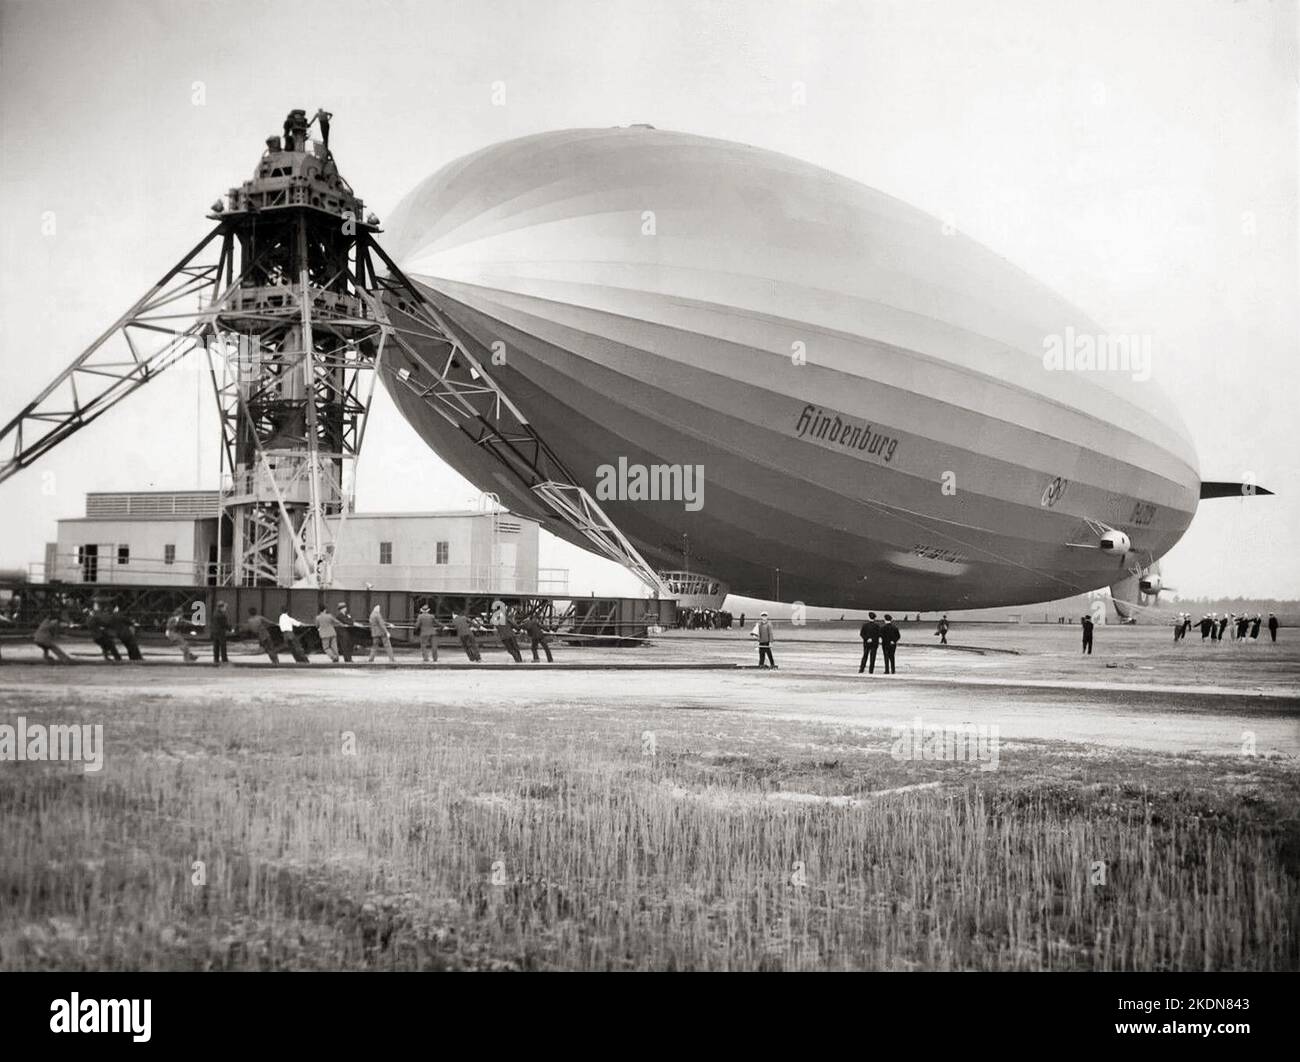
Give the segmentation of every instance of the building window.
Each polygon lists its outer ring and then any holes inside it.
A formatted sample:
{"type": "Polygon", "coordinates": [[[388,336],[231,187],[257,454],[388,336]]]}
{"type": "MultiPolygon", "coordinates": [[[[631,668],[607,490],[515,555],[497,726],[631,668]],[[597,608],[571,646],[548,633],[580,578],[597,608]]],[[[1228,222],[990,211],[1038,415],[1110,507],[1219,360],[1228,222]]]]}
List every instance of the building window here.
{"type": "Polygon", "coordinates": [[[164,547],[164,565],[172,565],[175,563],[176,551],[176,546],[173,544],[166,544],[164,547]]]}
{"type": "Polygon", "coordinates": [[[382,565],[388,565],[392,564],[392,542],[379,542],[379,563],[382,565]]]}
{"type": "Polygon", "coordinates": [[[436,544],[435,559],[435,563],[440,565],[448,563],[449,553],[449,541],[438,541],[436,544]]]}
{"type": "Polygon", "coordinates": [[[119,545],[117,548],[117,563],[120,565],[125,565],[129,563],[130,557],[130,549],[129,545],[119,545]]]}
{"type": "Polygon", "coordinates": [[[97,582],[97,549],[97,545],[84,545],[78,547],[78,564],[81,569],[83,582],[97,582]]]}

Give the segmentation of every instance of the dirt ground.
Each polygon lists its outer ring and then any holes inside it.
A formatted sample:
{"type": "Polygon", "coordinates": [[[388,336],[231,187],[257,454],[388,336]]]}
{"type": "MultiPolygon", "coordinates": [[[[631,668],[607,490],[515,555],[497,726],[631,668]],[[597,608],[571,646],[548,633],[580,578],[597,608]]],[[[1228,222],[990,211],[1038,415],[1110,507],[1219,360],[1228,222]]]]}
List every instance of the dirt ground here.
{"type": "Polygon", "coordinates": [[[497,646],[488,646],[484,666],[469,665],[458,651],[444,646],[439,666],[421,665],[416,653],[400,653],[396,669],[384,661],[371,666],[337,667],[317,658],[313,665],[272,668],[243,645],[235,650],[235,666],[217,671],[209,663],[182,667],[171,647],[147,647],[145,665],[106,665],[96,661],[87,642],[67,641],[80,667],[44,665],[33,647],[6,645],[0,686],[11,709],[23,707],[25,688],[42,704],[58,698],[61,688],[104,688],[106,702],[133,691],[210,699],[287,696],[374,703],[389,701],[463,707],[478,705],[543,710],[560,704],[618,710],[710,710],[865,728],[973,723],[998,726],[1002,741],[1033,740],[1136,750],[1239,756],[1248,743],[1257,755],[1300,761],[1300,636],[1284,630],[1280,642],[1202,642],[1198,634],[1177,645],[1163,627],[1099,627],[1093,656],[1080,655],[1078,626],[972,625],[954,627],[948,648],[939,647],[929,625],[904,628],[897,675],[858,675],[860,644],[846,625],[779,629],[775,648],[779,671],[758,671],[754,643],[742,632],[669,632],[640,647],[617,649],[555,645],[556,667],[511,664],[497,646]]]}

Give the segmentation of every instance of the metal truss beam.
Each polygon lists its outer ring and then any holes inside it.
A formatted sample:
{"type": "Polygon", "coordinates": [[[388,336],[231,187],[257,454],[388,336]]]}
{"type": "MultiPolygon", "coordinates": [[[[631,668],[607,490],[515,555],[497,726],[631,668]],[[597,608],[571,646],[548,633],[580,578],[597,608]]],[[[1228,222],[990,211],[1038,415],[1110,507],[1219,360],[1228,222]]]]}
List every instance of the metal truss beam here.
{"type": "Polygon", "coordinates": [[[660,577],[585,488],[581,486],[471,350],[455,328],[368,234],[359,240],[358,271],[374,277],[368,302],[372,313],[383,322],[389,340],[399,347],[422,371],[398,370],[390,376],[472,440],[473,444],[492,456],[526,489],[548,506],[563,522],[583,536],[597,551],[627,568],[659,596],[671,596],[660,577]],[[368,260],[370,250],[386,265],[388,276],[377,276],[368,260]],[[433,345],[433,358],[422,355],[412,340],[433,345]]]}
{"type": "Polygon", "coordinates": [[[0,483],[40,458],[64,440],[85,427],[182,358],[201,342],[210,318],[209,311],[198,307],[205,295],[209,307],[229,297],[231,237],[220,223],[172,268],[0,430],[0,447],[9,453],[0,463],[0,483]],[[217,262],[197,265],[196,260],[219,237],[223,241],[217,262]],[[196,308],[183,308],[191,300],[196,308]]]}

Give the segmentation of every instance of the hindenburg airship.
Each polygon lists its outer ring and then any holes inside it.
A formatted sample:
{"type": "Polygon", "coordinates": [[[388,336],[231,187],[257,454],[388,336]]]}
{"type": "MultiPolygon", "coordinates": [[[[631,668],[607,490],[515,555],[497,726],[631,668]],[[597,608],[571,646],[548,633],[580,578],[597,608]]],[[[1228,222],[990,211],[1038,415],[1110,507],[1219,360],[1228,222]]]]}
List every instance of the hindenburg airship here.
{"type": "MultiPolygon", "coordinates": [[[[941,221],[860,183],[782,154],[716,139],[635,126],[550,132],[499,143],[451,163],[416,186],[388,221],[386,243],[399,265],[482,351],[494,351],[493,376],[573,475],[656,567],[703,572],[741,595],[780,598],[812,604],[914,610],[1032,603],[1128,581],[1159,589],[1152,565],[1181,538],[1204,492],[1187,428],[1151,378],[1149,339],[1112,335],[1024,272],[941,221]]],[[[458,431],[401,388],[389,387],[400,409],[433,450],[475,485],[582,546],[585,542],[458,431]]]]}

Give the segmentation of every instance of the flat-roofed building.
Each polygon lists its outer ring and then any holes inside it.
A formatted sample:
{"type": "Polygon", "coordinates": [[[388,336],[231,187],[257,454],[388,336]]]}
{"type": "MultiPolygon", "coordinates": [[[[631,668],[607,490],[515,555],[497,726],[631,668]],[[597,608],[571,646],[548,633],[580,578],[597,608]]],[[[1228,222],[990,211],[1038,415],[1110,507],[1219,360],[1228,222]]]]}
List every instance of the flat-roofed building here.
{"type": "Polygon", "coordinates": [[[357,513],[347,516],[336,536],[335,584],[360,587],[368,582],[378,590],[468,591],[509,594],[567,594],[567,569],[539,569],[539,524],[511,513],[468,510],[453,512],[402,513],[357,513]]]}
{"type": "MultiPolygon", "coordinates": [[[[368,582],[374,589],[519,594],[568,594],[568,569],[539,569],[539,524],[504,511],[461,511],[412,513],[353,513],[332,521],[336,547],[331,586],[362,589],[368,582]]],[[[215,491],[88,493],[84,517],[58,520],[57,542],[46,545],[45,580],[73,583],[156,585],[220,585],[229,569],[220,534],[220,495],[215,491]]]]}
{"type": "Polygon", "coordinates": [[[45,580],[78,583],[154,585],[203,585],[216,579],[219,561],[218,529],[220,502],[218,491],[179,491],[171,492],[108,492],[87,494],[84,517],[58,520],[57,541],[46,550],[45,580]]]}

